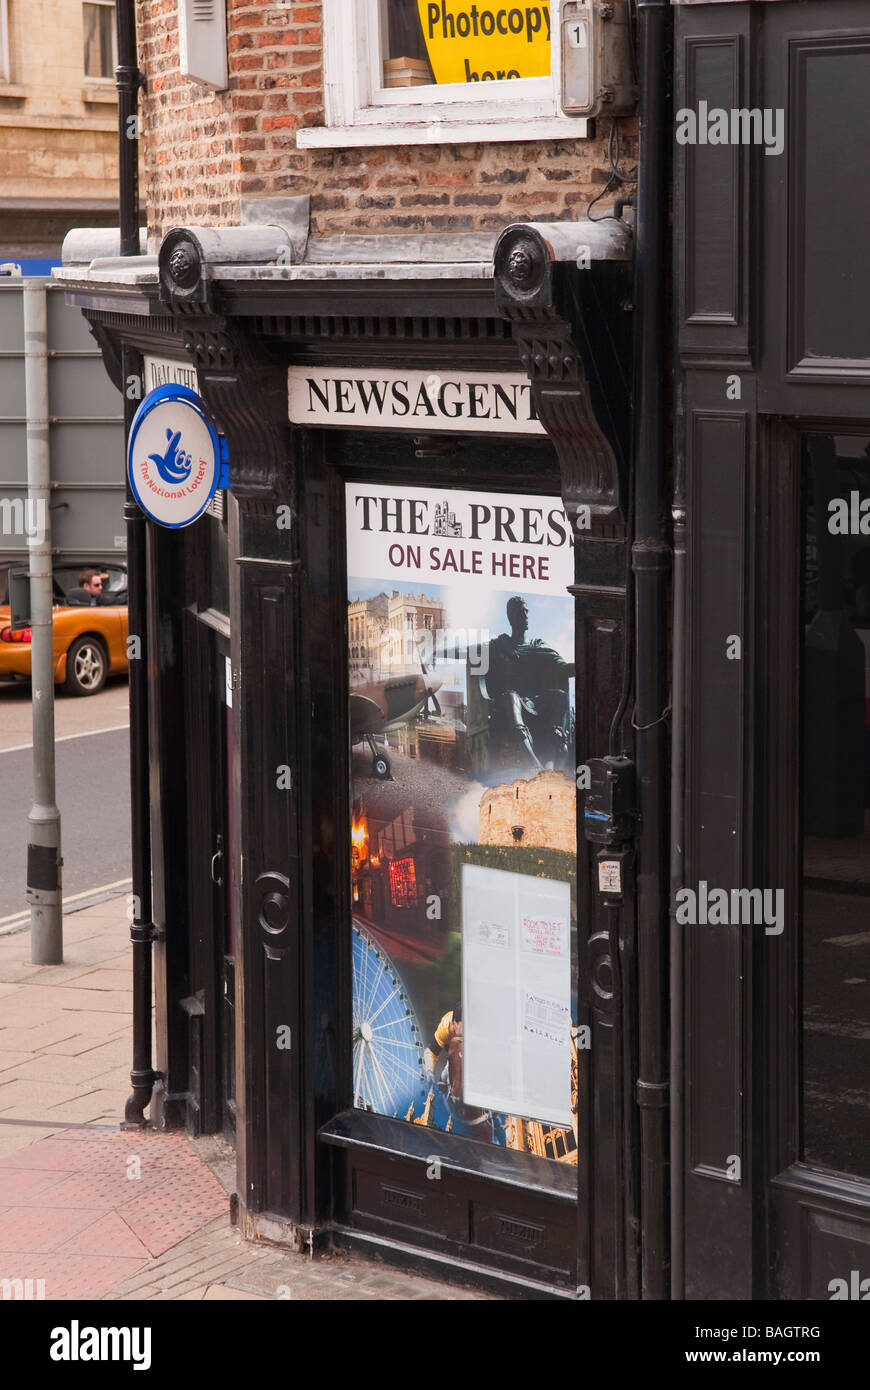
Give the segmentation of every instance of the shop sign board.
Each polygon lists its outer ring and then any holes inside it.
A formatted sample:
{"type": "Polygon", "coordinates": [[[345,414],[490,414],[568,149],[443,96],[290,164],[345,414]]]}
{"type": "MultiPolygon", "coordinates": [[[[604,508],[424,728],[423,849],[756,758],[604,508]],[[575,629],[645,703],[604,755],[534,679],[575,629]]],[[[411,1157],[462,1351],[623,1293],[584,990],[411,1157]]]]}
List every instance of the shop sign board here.
{"type": "Polygon", "coordinates": [[[198,384],[196,368],[189,358],[182,360],[165,358],[146,354],[143,359],[144,375],[144,394],[148,394],[162,385],[171,384],[183,385],[196,392],[198,384]]]}
{"type": "Polygon", "coordinates": [[[131,424],[127,456],[128,479],[136,500],[149,517],[162,526],[177,528],[189,525],[204,512],[218,488],[228,486],[226,442],[218,435],[205,406],[196,393],[182,385],[166,384],[149,393],[142,402],[131,424]]]}
{"type": "Polygon", "coordinates": [[[352,755],[351,896],[352,904],[354,1105],[511,1149],[576,1164],[577,1028],[576,812],[574,706],[573,546],[570,526],[559,497],[354,482],[346,484],[349,698],[352,755]]]}
{"type": "Polygon", "coordinates": [[[383,428],[411,430],[419,434],[438,431],[544,435],[545,431],[536,413],[530,382],[523,373],[444,371],[439,373],[416,370],[367,368],[318,368],[291,366],[288,373],[289,419],[299,425],[383,428]]]}

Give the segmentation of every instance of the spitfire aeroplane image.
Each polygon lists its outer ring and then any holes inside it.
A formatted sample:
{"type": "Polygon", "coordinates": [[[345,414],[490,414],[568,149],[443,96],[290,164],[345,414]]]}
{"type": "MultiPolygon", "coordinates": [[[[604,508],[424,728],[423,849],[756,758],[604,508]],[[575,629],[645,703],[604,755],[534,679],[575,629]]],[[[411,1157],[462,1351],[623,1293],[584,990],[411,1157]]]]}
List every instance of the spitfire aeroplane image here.
{"type": "Polygon", "coordinates": [[[366,741],[372,754],[372,775],[381,780],[389,780],[391,773],[391,764],[386,752],[375,744],[375,736],[389,732],[409,722],[423,711],[430,701],[439,716],[441,712],[435,693],[444,683],[424,670],[421,674],[410,673],[354,686],[350,693],[351,745],[366,741]]]}

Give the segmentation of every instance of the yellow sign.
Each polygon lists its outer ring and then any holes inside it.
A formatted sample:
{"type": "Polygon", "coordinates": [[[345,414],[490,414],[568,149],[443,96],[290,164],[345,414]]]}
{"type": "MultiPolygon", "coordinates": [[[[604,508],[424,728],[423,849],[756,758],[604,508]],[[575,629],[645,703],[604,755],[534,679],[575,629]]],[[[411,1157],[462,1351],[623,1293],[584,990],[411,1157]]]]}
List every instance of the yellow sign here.
{"type": "Polygon", "coordinates": [[[418,0],[420,19],[435,80],[439,84],[511,79],[549,75],[551,19],[549,2],[511,6],[498,0],[483,0],[480,4],[462,0],[418,0]]]}

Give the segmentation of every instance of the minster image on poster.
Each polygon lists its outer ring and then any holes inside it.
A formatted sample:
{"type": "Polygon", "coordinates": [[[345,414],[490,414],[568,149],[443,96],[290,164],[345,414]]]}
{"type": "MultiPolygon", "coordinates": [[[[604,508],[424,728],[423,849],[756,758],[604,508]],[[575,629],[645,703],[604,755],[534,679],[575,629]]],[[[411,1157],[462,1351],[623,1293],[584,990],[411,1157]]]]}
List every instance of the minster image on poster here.
{"type": "Polygon", "coordinates": [[[346,487],[352,827],[353,1100],[358,1108],[564,1162],[577,1162],[576,843],[574,697],[573,549],[569,522],[558,497],[408,487],[355,482],[346,487]]]}

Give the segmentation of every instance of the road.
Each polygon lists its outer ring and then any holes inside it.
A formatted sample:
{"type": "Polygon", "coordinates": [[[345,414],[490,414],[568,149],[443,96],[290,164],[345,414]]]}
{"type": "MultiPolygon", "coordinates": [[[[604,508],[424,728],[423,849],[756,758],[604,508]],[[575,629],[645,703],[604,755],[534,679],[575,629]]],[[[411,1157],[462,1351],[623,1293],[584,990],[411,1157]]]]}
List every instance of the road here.
{"type": "MultiPolygon", "coordinates": [[[[128,691],[126,679],[114,678],[97,696],[81,698],[56,696],[56,738],[57,800],[61,815],[64,900],[126,881],[130,876],[130,810],[128,736],[128,691]]],[[[32,734],[29,684],[0,685],[0,931],[8,919],[28,911],[25,899],[27,818],[32,802],[32,734]]]]}

